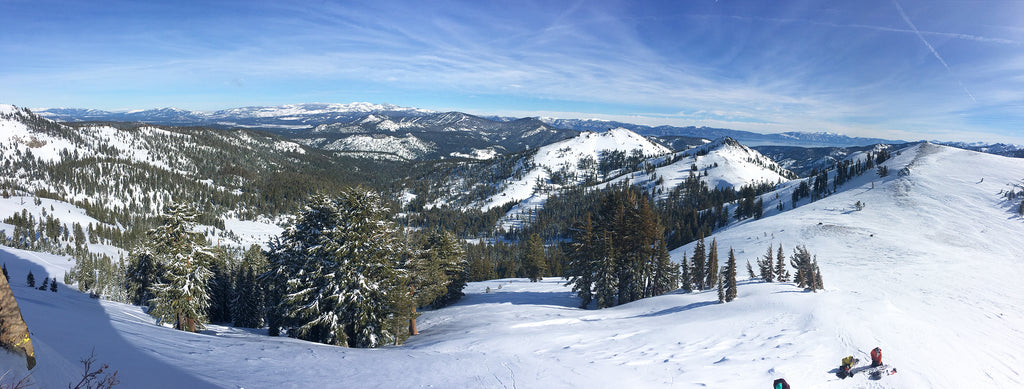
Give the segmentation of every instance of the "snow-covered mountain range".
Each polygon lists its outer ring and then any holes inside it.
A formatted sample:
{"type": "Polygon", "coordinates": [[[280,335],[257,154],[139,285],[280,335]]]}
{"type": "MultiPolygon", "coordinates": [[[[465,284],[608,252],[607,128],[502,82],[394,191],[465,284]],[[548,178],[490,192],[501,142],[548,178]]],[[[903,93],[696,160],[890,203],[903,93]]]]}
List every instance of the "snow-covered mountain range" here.
{"type": "MultiPolygon", "coordinates": [[[[729,137],[749,146],[774,146],[856,148],[881,144],[903,144],[907,141],[875,138],[852,137],[832,132],[789,132],[766,134],[720,128],[685,126],[651,126],[596,119],[519,118],[495,116],[479,117],[457,112],[439,112],[395,105],[358,102],[349,104],[317,103],[233,108],[209,112],[166,108],[120,112],[75,108],[41,108],[34,111],[39,115],[57,121],[141,122],[161,125],[261,129],[300,139],[304,144],[360,157],[399,160],[450,157],[487,158],[496,154],[520,151],[528,147],[536,147],[573,136],[572,132],[602,132],[614,128],[625,128],[644,136],[663,137],[691,137],[709,139],[729,137]],[[530,131],[551,132],[552,136],[537,136],[530,131]],[[443,131],[449,136],[426,135],[443,131]],[[348,140],[343,140],[354,134],[364,135],[348,140]]],[[[934,142],[962,148],[1015,157],[1024,156],[1024,147],[1017,145],[950,142],[934,142]]]]}
{"type": "MultiPolygon", "coordinates": [[[[358,103],[340,104],[310,103],[278,106],[233,108],[211,112],[191,111],[171,108],[118,112],[73,108],[44,108],[35,110],[39,115],[58,121],[125,121],[167,125],[208,126],[222,128],[253,128],[285,133],[305,133],[312,129],[314,133],[323,131],[338,133],[355,130],[360,132],[387,133],[401,129],[406,125],[447,126],[454,123],[445,123],[437,118],[426,119],[427,123],[411,123],[422,117],[435,115],[452,116],[456,113],[440,113],[427,110],[384,104],[358,103]]],[[[650,126],[593,119],[515,118],[494,116],[475,119],[479,122],[464,129],[481,128],[480,120],[499,123],[526,120],[543,123],[553,128],[565,130],[602,132],[612,128],[626,128],[645,136],[684,136],[711,139],[730,137],[750,146],[767,145],[783,145],[807,147],[842,147],[863,146],[881,143],[906,143],[899,141],[871,138],[860,138],[825,132],[789,132],[777,134],[763,134],[745,131],[705,127],[650,126]]],[[[490,123],[486,126],[495,127],[496,123],[490,123]]]]}
{"type": "Polygon", "coordinates": [[[608,128],[620,127],[629,129],[640,134],[650,136],[676,136],[699,137],[710,139],[729,137],[749,146],[772,145],[806,147],[848,147],[872,145],[879,143],[907,143],[904,141],[873,138],[851,137],[837,133],[825,132],[790,132],[767,134],[720,128],[687,126],[683,127],[665,125],[661,126],[652,126],[593,119],[565,119],[541,118],[544,122],[560,128],[569,128],[582,131],[586,130],[599,131],[608,128]]]}
{"type": "Polygon", "coordinates": [[[120,112],[75,108],[45,108],[33,110],[39,115],[53,120],[66,122],[91,121],[144,122],[146,123],[179,126],[206,126],[224,128],[256,128],[286,132],[292,130],[309,129],[321,124],[345,122],[357,119],[369,114],[383,114],[398,117],[428,115],[433,111],[403,107],[387,104],[376,104],[357,102],[346,104],[324,103],[313,103],[270,106],[241,107],[208,112],[166,108],[120,112]]]}

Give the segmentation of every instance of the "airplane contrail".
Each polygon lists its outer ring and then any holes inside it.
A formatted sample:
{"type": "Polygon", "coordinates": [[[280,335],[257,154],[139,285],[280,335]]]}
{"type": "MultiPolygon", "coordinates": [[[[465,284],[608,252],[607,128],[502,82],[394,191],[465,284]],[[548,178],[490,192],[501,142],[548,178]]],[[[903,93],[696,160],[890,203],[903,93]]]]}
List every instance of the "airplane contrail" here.
{"type": "Polygon", "coordinates": [[[975,104],[977,101],[975,97],[966,87],[958,77],[952,72],[951,68],[932,45],[927,41],[923,35],[908,17],[902,7],[897,0],[892,0],[902,18],[911,29],[931,52],[946,69],[949,74],[955,79],[964,91],[971,99],[975,104]]]}

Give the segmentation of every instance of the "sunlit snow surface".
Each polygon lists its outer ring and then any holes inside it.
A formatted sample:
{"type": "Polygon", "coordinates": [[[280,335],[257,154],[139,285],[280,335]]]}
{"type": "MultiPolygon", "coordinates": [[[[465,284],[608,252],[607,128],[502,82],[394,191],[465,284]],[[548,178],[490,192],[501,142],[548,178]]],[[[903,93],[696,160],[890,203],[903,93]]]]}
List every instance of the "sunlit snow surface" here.
{"type": "MultiPolygon", "coordinates": [[[[6,263],[40,360],[32,375],[43,387],[64,387],[78,372],[78,361],[94,348],[98,359],[118,370],[124,387],[185,387],[266,388],[289,387],[482,388],[593,387],[766,388],[774,378],[783,377],[795,388],[1012,388],[1024,386],[1024,308],[1024,239],[1024,222],[997,193],[1024,179],[1024,161],[924,144],[901,153],[888,162],[891,174],[882,180],[869,172],[840,188],[841,192],[814,203],[803,200],[797,209],[769,213],[761,220],[744,222],[716,233],[723,263],[730,247],[737,249],[741,278],[737,301],[717,305],[716,292],[674,293],[604,310],[581,310],[561,279],[548,278],[538,284],[516,279],[470,283],[464,299],[452,307],[424,312],[419,322],[420,334],[401,347],[349,349],[265,336],[265,332],[212,325],[200,335],[159,327],[137,307],[90,299],[63,286],[57,295],[24,287],[24,276],[31,268],[38,279],[64,271],[70,264],[63,258],[2,248],[0,262],[6,263]],[[788,256],[796,245],[805,245],[817,256],[827,289],[807,294],[790,284],[769,284],[746,280],[745,262],[763,254],[770,243],[783,243],[788,256]],[[884,350],[886,360],[900,372],[873,382],[862,375],[840,381],[831,373],[843,356],[852,354],[866,360],[865,352],[878,345],[884,350]],[[910,174],[901,178],[896,172],[910,164],[910,174]],[[856,200],[867,205],[861,212],[853,210],[856,200]]],[[[673,251],[673,259],[680,260],[687,247],[673,251]]],[[[12,366],[15,374],[25,374],[21,366],[12,366]]]]}

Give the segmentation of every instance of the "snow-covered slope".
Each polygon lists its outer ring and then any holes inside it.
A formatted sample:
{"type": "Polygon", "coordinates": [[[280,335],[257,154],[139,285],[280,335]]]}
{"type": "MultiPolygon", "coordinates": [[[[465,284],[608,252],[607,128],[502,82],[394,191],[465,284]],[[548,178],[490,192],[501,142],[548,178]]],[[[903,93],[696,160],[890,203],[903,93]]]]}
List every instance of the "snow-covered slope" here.
{"type": "Polygon", "coordinates": [[[511,209],[499,223],[506,229],[517,223],[516,216],[542,206],[552,191],[565,187],[583,184],[587,176],[596,176],[599,162],[607,159],[611,153],[649,157],[667,154],[670,150],[631,131],[619,127],[602,133],[586,132],[573,138],[547,145],[537,150],[525,164],[533,168],[517,179],[508,180],[499,192],[480,204],[480,208],[485,210],[514,201],[520,203],[511,209]],[[561,178],[555,179],[555,174],[561,178]],[[589,165],[585,161],[592,161],[589,165]]]}
{"type": "Polygon", "coordinates": [[[651,181],[658,178],[663,179],[660,187],[664,193],[684,182],[689,176],[691,171],[707,184],[709,188],[738,188],[744,185],[765,183],[776,184],[795,178],[794,174],[783,168],[770,159],[730,138],[721,138],[701,146],[677,153],[673,157],[678,160],[670,164],[656,168],[653,176],[641,171],[621,179],[628,179],[633,182],[651,181]],[[693,171],[694,166],[697,170],[693,171]]]}
{"type": "MultiPolygon", "coordinates": [[[[1024,180],[1023,161],[926,144],[904,150],[885,163],[893,173],[882,179],[869,173],[855,178],[832,196],[754,221],[746,221],[715,233],[723,265],[730,247],[734,248],[741,267],[764,253],[769,244],[782,244],[789,255],[795,245],[806,245],[818,258],[826,289],[817,293],[803,292],[791,284],[741,280],[737,301],[718,305],[716,292],[674,293],[603,310],[581,310],[562,279],[548,279],[536,284],[516,279],[470,283],[465,298],[452,307],[424,312],[419,322],[420,333],[403,346],[369,350],[342,348],[266,336],[262,332],[213,325],[201,334],[191,334],[156,326],[138,307],[89,299],[66,288],[55,294],[27,288],[22,281],[30,268],[39,278],[59,274],[68,266],[61,258],[0,247],[0,262],[6,263],[40,358],[35,377],[45,387],[61,387],[77,373],[77,361],[95,347],[97,358],[119,371],[124,387],[482,387],[609,387],[762,388],[782,376],[795,388],[1015,388],[1024,385],[1021,350],[1024,344],[1024,291],[1018,283],[1024,276],[1024,220],[1012,212],[997,193],[1024,180]],[[883,349],[886,362],[898,367],[898,373],[873,382],[862,375],[840,380],[832,373],[842,357],[852,354],[866,360],[865,352],[878,345],[883,349]],[[867,205],[859,212],[852,205],[858,200],[867,205]],[[909,174],[895,174],[909,165],[909,174]]],[[[690,246],[672,252],[677,261],[690,246]]],[[[25,372],[13,365],[15,376],[25,372]]]]}
{"type": "Polygon", "coordinates": [[[584,175],[588,173],[588,169],[581,168],[580,161],[587,159],[597,162],[610,152],[632,153],[637,149],[642,155],[651,157],[668,153],[670,150],[626,129],[618,128],[603,133],[585,132],[576,137],[542,147],[536,153],[530,162],[532,169],[520,179],[511,181],[499,194],[486,201],[481,208],[486,209],[514,200],[519,201],[535,196],[536,182],[541,181],[550,181],[552,172],[562,171],[576,176],[576,180],[568,184],[576,185],[582,180],[584,175]]]}
{"type": "MultiPolygon", "coordinates": [[[[166,128],[144,125],[122,125],[117,127],[99,124],[71,126],[56,123],[11,105],[0,105],[0,195],[0,221],[24,210],[38,222],[52,216],[61,228],[63,239],[51,243],[57,248],[74,243],[69,237],[74,225],[79,224],[85,231],[89,225],[124,231],[131,225],[139,226],[143,218],[157,216],[168,202],[193,199],[217,214],[210,218],[241,225],[241,217],[267,230],[276,215],[260,217],[261,212],[242,209],[246,201],[238,199],[258,190],[258,180],[285,170],[290,174],[300,173],[306,164],[307,151],[303,146],[276,136],[256,132],[166,128]],[[217,198],[230,200],[218,203],[217,198]]],[[[265,234],[248,234],[249,228],[210,228],[209,232],[217,230],[219,241],[241,244],[266,243],[265,234]]],[[[90,250],[117,258],[124,251],[108,245],[91,244],[90,250]]],[[[11,223],[0,224],[5,239],[17,238],[11,223]]],[[[31,233],[25,230],[21,239],[31,233]]]]}
{"type": "MultiPolygon", "coordinates": [[[[1024,220],[1015,214],[998,193],[1024,183],[1024,161],[923,143],[903,151],[885,163],[892,173],[884,179],[869,173],[855,179],[835,195],[762,220],[743,223],[715,234],[721,249],[735,248],[741,264],[763,254],[770,244],[783,244],[789,255],[795,245],[806,245],[818,258],[827,289],[810,301],[805,319],[814,324],[802,342],[812,342],[819,346],[808,351],[813,357],[804,365],[786,363],[785,370],[814,387],[824,387],[818,373],[830,368],[842,355],[864,356],[873,346],[882,346],[889,361],[901,369],[895,384],[884,381],[885,387],[1019,387],[1024,384],[1021,373],[1024,315],[1024,290],[1018,282],[1024,275],[1024,220]],[[853,205],[859,201],[865,206],[861,212],[853,205]]],[[[692,254],[692,244],[672,252],[677,261],[686,252],[692,254]]],[[[788,185],[781,197],[788,198],[788,185]]]]}
{"type": "Polygon", "coordinates": [[[371,157],[399,160],[411,160],[419,158],[431,152],[437,147],[433,144],[409,134],[399,137],[387,135],[379,135],[357,134],[332,141],[322,138],[317,138],[302,140],[308,145],[326,150],[342,152],[348,155],[363,155],[371,157]]]}

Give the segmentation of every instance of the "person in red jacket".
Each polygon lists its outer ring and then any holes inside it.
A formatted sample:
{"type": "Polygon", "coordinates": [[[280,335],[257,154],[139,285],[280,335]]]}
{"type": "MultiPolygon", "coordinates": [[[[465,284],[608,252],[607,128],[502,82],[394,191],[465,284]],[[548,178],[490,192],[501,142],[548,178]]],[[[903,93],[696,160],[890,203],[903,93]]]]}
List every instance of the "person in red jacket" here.
{"type": "Polygon", "coordinates": [[[872,360],[871,368],[872,367],[876,367],[882,365],[882,352],[880,348],[876,347],[870,352],[870,356],[872,360]]]}

